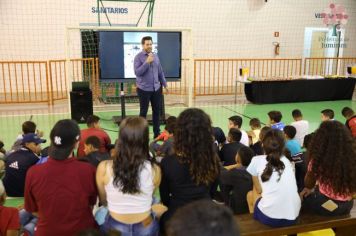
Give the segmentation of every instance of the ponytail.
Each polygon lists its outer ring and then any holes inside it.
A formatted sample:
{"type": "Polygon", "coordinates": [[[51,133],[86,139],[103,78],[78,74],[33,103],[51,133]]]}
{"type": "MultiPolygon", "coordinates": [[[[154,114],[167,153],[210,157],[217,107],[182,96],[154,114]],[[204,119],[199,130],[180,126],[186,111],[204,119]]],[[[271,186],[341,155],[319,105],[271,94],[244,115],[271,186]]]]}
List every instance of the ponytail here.
{"type": "Polygon", "coordinates": [[[280,160],[280,159],[284,152],[284,137],[282,132],[274,129],[267,132],[265,136],[262,141],[264,150],[267,155],[266,160],[267,160],[267,164],[261,176],[262,183],[263,182],[265,182],[269,180],[273,173],[273,171],[277,171],[279,176],[278,181],[280,180],[282,174],[285,167],[284,163],[280,160]]]}
{"type": "Polygon", "coordinates": [[[281,177],[281,173],[282,174],[285,167],[284,163],[280,160],[281,155],[279,154],[281,153],[273,152],[275,153],[271,153],[267,156],[267,160],[268,162],[261,176],[262,182],[265,182],[269,180],[273,172],[273,170],[276,170],[278,173],[279,177],[277,181],[279,181],[281,177]]]}

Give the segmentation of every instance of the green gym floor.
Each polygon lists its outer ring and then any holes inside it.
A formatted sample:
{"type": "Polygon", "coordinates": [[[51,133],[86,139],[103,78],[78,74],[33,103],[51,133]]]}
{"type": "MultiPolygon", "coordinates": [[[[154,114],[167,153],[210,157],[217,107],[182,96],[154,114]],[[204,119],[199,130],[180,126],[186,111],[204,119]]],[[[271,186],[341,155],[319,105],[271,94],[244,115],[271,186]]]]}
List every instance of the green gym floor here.
{"type": "MultiPolygon", "coordinates": [[[[316,130],[320,123],[320,111],[327,108],[333,109],[335,113],[335,119],[344,123],[345,121],[341,114],[342,107],[348,106],[356,110],[356,101],[333,101],[321,102],[299,103],[290,103],[265,105],[243,104],[211,105],[198,106],[210,115],[213,125],[220,127],[226,132],[227,131],[228,117],[235,115],[243,115],[243,129],[249,130],[249,118],[259,118],[264,123],[268,123],[268,118],[267,113],[272,110],[278,110],[282,112],[283,116],[282,121],[288,124],[292,122],[292,118],[291,113],[293,109],[300,109],[305,117],[303,118],[310,122],[310,131],[316,130]]],[[[22,111],[20,107],[19,109],[14,109],[8,116],[9,112],[3,113],[0,112],[0,138],[5,144],[5,149],[10,148],[16,138],[21,132],[21,124],[31,117],[31,113],[22,111]]],[[[50,131],[56,121],[61,119],[70,118],[70,114],[66,112],[62,113],[49,114],[47,108],[32,115],[32,119],[37,125],[38,129],[44,132],[44,138],[48,139],[50,131]]],[[[112,121],[112,117],[120,115],[120,111],[100,111],[94,113],[101,118],[101,127],[106,129],[112,140],[116,140],[118,135],[118,126],[112,121]]],[[[178,116],[180,112],[187,108],[184,107],[166,107],[166,113],[171,115],[178,116]]],[[[138,115],[138,109],[126,110],[127,115],[138,115]]],[[[86,124],[81,124],[80,127],[85,128],[86,124]]],[[[153,136],[152,129],[150,125],[151,137],[153,136]]],[[[164,126],[160,128],[163,130],[164,126]]]]}
{"type": "MultiPolygon", "coordinates": [[[[321,102],[299,103],[290,103],[265,105],[243,104],[234,104],[228,103],[225,105],[206,105],[198,106],[210,115],[213,125],[221,127],[226,134],[227,131],[228,117],[235,115],[243,115],[243,129],[249,130],[249,118],[259,118],[264,123],[268,124],[268,118],[267,113],[271,110],[278,110],[282,112],[283,116],[282,121],[289,125],[293,120],[291,114],[292,110],[296,109],[300,109],[304,115],[304,119],[308,120],[310,124],[310,132],[314,131],[320,124],[320,111],[327,108],[335,110],[335,119],[344,123],[345,119],[341,116],[341,111],[343,107],[348,106],[356,111],[356,101],[348,101],[333,101],[321,102]]],[[[10,148],[16,138],[21,132],[21,124],[31,117],[31,112],[23,111],[23,104],[22,107],[15,108],[10,112],[0,112],[0,139],[5,143],[5,149],[10,148]]],[[[70,118],[69,112],[57,113],[48,113],[48,109],[41,110],[32,115],[32,119],[37,125],[39,130],[44,131],[44,138],[49,139],[49,133],[55,122],[61,119],[70,118]]],[[[116,140],[118,136],[118,126],[112,122],[112,116],[120,115],[120,111],[99,111],[94,113],[101,118],[101,127],[106,129],[112,140],[116,140]]],[[[322,231],[299,234],[305,236],[330,236],[335,234],[330,230],[324,230],[322,231]]],[[[171,115],[178,116],[180,112],[187,108],[183,107],[172,107],[166,106],[166,113],[171,115]]],[[[5,205],[16,207],[23,204],[23,198],[18,199],[8,199],[5,205]]],[[[138,115],[138,109],[127,110],[127,115],[138,115]]],[[[81,128],[85,128],[86,124],[80,124],[81,128]]],[[[152,139],[152,127],[150,126],[151,137],[152,139]]],[[[164,126],[160,128],[163,130],[164,126]]]]}

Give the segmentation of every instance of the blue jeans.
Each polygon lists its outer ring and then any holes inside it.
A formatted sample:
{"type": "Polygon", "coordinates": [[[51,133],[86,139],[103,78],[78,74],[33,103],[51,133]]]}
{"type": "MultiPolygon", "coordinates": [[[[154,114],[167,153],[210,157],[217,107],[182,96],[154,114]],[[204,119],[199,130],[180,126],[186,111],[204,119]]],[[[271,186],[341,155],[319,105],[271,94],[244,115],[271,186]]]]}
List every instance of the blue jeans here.
{"type": "Polygon", "coordinates": [[[106,233],[110,230],[116,230],[120,232],[122,236],[158,236],[159,234],[159,226],[158,222],[153,214],[151,216],[153,220],[150,225],[149,225],[145,227],[142,223],[128,224],[123,223],[118,221],[114,219],[108,214],[104,223],[101,227],[101,230],[106,233]]]}
{"type": "Polygon", "coordinates": [[[35,235],[34,234],[34,230],[37,224],[38,218],[34,216],[30,213],[23,209],[19,211],[19,213],[20,223],[23,228],[23,230],[29,234],[31,236],[35,235]]]}

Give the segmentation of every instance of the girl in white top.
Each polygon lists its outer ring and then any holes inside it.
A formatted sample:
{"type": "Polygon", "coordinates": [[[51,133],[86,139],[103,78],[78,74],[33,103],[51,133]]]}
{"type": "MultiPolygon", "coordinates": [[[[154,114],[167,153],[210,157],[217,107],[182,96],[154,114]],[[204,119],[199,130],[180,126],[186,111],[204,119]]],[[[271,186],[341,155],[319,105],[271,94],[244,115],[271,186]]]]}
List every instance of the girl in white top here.
{"type": "Polygon", "coordinates": [[[154,215],[161,215],[165,208],[161,205],[156,205],[152,206],[154,190],[160,185],[160,168],[149,159],[149,134],[147,121],[139,116],[125,119],[120,126],[119,137],[116,148],[116,154],[112,160],[101,162],[98,167],[96,179],[101,203],[108,208],[109,213],[104,223],[100,228],[105,232],[112,230],[119,230],[123,236],[128,235],[158,235],[159,231],[159,227],[154,215]],[[152,214],[153,210],[156,214],[152,214]]]}
{"type": "Polygon", "coordinates": [[[297,189],[295,174],[293,164],[283,155],[284,147],[284,140],[283,133],[278,130],[274,129],[268,132],[267,132],[262,141],[264,151],[267,155],[255,156],[246,170],[253,176],[253,191],[249,192],[247,196],[250,209],[250,212],[254,212],[254,218],[262,223],[275,227],[281,227],[295,224],[301,207],[301,201],[297,189]]]}

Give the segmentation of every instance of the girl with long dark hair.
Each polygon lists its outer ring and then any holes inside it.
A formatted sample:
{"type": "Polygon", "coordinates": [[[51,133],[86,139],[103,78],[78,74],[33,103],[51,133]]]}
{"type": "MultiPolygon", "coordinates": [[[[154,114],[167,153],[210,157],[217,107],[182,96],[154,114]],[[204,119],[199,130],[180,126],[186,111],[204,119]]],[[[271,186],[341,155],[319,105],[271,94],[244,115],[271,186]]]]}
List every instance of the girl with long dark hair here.
{"type": "Polygon", "coordinates": [[[162,175],[162,181],[160,187],[160,192],[162,203],[168,207],[168,211],[163,215],[161,220],[163,226],[176,210],[186,204],[196,200],[210,198],[213,184],[219,176],[219,159],[214,149],[214,141],[210,118],[203,110],[192,108],[182,112],[177,119],[173,145],[174,154],[166,157],[161,161],[162,175]]]}
{"type": "Polygon", "coordinates": [[[303,209],[310,210],[315,213],[322,215],[331,216],[349,214],[353,206],[353,201],[352,197],[356,192],[356,142],[349,131],[344,125],[337,121],[326,121],[321,124],[319,128],[315,133],[308,148],[308,157],[309,161],[308,170],[305,179],[305,188],[300,194],[303,199],[303,209]]]}
{"type": "Polygon", "coordinates": [[[107,205],[109,213],[101,229],[106,232],[112,229],[120,231],[122,235],[158,235],[159,229],[158,223],[152,211],[153,193],[155,189],[160,183],[160,168],[150,160],[149,151],[149,133],[147,121],[140,117],[126,118],[121,124],[118,141],[115,148],[117,152],[112,161],[104,161],[99,164],[96,177],[100,200],[103,205],[107,205]]]}
{"type": "Polygon", "coordinates": [[[265,134],[262,140],[262,143],[265,155],[257,156],[253,158],[247,170],[252,176],[253,180],[253,191],[248,193],[247,198],[250,208],[250,212],[253,212],[254,218],[264,224],[274,227],[281,227],[295,224],[300,210],[301,202],[298,194],[294,169],[292,162],[284,155],[285,145],[284,135],[280,130],[272,129],[265,134]]]}

